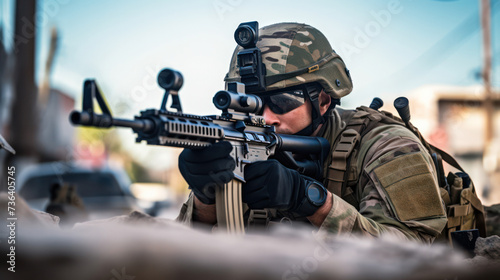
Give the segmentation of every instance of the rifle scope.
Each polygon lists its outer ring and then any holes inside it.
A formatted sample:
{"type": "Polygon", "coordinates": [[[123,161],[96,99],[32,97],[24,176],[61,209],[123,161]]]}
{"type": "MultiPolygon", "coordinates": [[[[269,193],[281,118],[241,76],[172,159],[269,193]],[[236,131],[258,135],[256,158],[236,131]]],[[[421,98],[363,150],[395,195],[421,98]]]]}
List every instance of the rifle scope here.
{"type": "Polygon", "coordinates": [[[183,83],[183,77],[181,73],[177,71],[170,69],[166,68],[161,71],[158,75],[157,80],[159,86],[166,90],[172,90],[177,91],[182,87],[183,83]]]}
{"type": "Polygon", "coordinates": [[[229,109],[231,109],[237,112],[246,113],[258,113],[262,110],[263,106],[263,102],[258,96],[249,94],[239,93],[228,91],[220,91],[216,93],[213,99],[213,102],[216,107],[221,110],[226,111],[229,109]]]}

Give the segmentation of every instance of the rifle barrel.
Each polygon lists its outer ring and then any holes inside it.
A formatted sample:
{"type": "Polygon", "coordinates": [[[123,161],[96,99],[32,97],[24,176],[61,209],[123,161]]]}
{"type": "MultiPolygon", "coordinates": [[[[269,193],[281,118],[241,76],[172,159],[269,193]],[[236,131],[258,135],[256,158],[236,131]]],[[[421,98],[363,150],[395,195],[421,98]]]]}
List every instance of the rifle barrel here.
{"type": "Polygon", "coordinates": [[[289,151],[293,153],[303,153],[306,151],[312,154],[328,153],[330,146],[329,142],[325,139],[320,137],[310,137],[293,135],[277,134],[278,140],[279,138],[277,150],[289,151]]]}
{"type": "Polygon", "coordinates": [[[154,122],[148,119],[141,119],[131,120],[114,118],[109,115],[103,114],[98,114],[86,112],[73,111],[70,115],[70,120],[72,124],[86,126],[101,127],[108,128],[112,126],[127,127],[139,131],[146,133],[150,133],[154,131],[155,127],[154,122]]]}

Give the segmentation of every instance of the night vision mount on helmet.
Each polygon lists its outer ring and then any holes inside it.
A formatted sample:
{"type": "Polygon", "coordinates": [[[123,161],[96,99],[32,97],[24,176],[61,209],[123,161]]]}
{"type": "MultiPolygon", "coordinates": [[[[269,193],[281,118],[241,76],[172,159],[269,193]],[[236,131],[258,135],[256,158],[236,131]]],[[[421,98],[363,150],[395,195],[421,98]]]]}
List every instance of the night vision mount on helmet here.
{"type": "Polygon", "coordinates": [[[259,30],[257,22],[241,23],[235,33],[235,38],[238,45],[232,57],[229,71],[225,78],[226,84],[237,81],[245,84],[247,93],[252,93],[258,95],[266,92],[300,86],[304,86],[312,105],[312,124],[297,134],[302,135],[310,135],[324,120],[320,113],[318,98],[322,88],[333,100],[333,104],[340,104],[339,99],[352,92],[352,82],[349,71],[341,58],[331,47],[328,41],[320,31],[306,24],[292,23],[281,23],[264,27],[259,30]]]}

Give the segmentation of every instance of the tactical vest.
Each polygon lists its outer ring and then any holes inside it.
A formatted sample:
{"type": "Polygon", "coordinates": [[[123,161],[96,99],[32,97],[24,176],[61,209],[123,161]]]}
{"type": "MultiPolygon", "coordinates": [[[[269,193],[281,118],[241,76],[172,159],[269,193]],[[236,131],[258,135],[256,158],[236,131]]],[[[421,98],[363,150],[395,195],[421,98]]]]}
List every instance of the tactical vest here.
{"type": "Polygon", "coordinates": [[[357,208],[360,206],[355,194],[356,186],[363,170],[357,166],[358,158],[363,159],[365,154],[359,154],[361,139],[373,129],[382,125],[398,125],[406,127],[415,134],[432,157],[438,178],[440,195],[445,205],[448,220],[447,225],[439,237],[451,240],[451,232],[472,229],[478,229],[481,237],[486,237],[485,219],[483,206],[477,195],[472,181],[467,174],[454,158],[447,153],[429,144],[411,123],[406,124],[399,118],[388,112],[375,110],[365,106],[361,106],[354,110],[337,109],[342,120],[347,124],[336,140],[332,155],[332,159],[327,171],[326,183],[328,190],[357,208]],[[445,177],[443,169],[443,160],[462,172],[450,173],[445,177]]]}

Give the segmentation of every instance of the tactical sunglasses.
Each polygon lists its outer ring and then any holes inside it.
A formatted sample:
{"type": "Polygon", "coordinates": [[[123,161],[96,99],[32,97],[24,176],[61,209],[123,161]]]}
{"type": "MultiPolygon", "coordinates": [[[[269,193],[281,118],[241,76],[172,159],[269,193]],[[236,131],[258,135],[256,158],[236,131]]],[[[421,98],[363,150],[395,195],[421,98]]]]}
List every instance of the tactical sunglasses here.
{"type": "Polygon", "coordinates": [[[304,88],[295,88],[259,94],[264,104],[267,105],[272,112],[279,115],[287,113],[299,107],[305,103],[306,92],[304,88]]]}
{"type": "Polygon", "coordinates": [[[273,113],[281,115],[289,112],[299,107],[305,103],[306,97],[309,98],[314,95],[315,97],[321,89],[320,85],[316,83],[309,83],[311,84],[302,85],[295,87],[274,91],[266,92],[258,94],[261,98],[264,104],[268,106],[273,113]]]}

